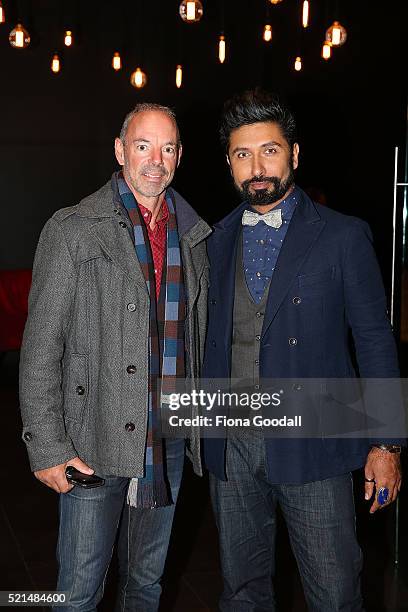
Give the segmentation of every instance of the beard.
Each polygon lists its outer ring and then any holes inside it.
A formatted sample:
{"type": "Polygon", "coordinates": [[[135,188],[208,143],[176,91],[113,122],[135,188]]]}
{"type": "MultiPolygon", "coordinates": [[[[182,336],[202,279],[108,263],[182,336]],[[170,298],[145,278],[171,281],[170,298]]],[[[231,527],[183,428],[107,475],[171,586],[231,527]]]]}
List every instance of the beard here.
{"type": "Polygon", "coordinates": [[[281,179],[275,176],[266,176],[262,175],[253,177],[243,182],[240,186],[235,185],[238,192],[243,200],[247,201],[252,206],[270,205],[282,199],[295,182],[294,171],[292,162],[289,167],[289,173],[287,179],[281,179]],[[260,189],[252,191],[250,189],[250,184],[258,182],[267,182],[271,184],[271,188],[260,189]]]}

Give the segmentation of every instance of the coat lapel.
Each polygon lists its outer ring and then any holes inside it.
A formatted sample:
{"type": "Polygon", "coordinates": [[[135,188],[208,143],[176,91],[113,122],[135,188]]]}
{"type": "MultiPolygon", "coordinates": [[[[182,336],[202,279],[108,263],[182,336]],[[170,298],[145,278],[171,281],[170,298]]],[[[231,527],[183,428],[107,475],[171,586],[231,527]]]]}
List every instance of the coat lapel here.
{"type": "Polygon", "coordinates": [[[214,283],[218,288],[218,294],[222,296],[223,304],[222,315],[225,321],[222,327],[224,334],[224,340],[226,347],[231,340],[232,334],[233,310],[235,286],[235,276],[237,249],[238,244],[237,240],[240,233],[242,213],[247,204],[243,203],[222,221],[214,226],[214,232],[210,239],[212,246],[210,253],[211,284],[214,283]]]}
{"type": "Polygon", "coordinates": [[[129,233],[130,226],[121,227],[116,219],[107,219],[93,225],[90,230],[98,242],[114,264],[123,269],[127,275],[134,279],[136,283],[145,289],[146,295],[148,295],[145,279],[138,259],[136,253],[135,248],[129,233]]]}
{"type": "Polygon", "coordinates": [[[294,280],[314,243],[325,225],[325,221],[321,218],[312,201],[302,192],[301,198],[296,208],[289,226],[275,269],[270,286],[262,333],[262,338],[268,329],[294,280]]]}

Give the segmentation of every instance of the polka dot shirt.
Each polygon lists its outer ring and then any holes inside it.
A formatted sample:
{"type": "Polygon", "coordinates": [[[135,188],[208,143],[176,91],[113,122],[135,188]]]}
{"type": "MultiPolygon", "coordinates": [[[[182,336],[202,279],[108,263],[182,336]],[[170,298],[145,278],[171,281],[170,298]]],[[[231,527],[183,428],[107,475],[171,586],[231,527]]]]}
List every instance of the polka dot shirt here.
{"type": "MultiPolygon", "coordinates": [[[[280,228],[276,229],[267,225],[261,220],[254,226],[243,226],[242,236],[243,244],[243,262],[246,281],[248,288],[255,303],[261,302],[264,293],[273,275],[281,248],[289,226],[290,221],[299,198],[299,190],[295,187],[286,199],[281,202],[274,210],[282,209],[282,224],[280,228]]],[[[248,210],[257,212],[252,207],[248,206],[248,210]]]]}

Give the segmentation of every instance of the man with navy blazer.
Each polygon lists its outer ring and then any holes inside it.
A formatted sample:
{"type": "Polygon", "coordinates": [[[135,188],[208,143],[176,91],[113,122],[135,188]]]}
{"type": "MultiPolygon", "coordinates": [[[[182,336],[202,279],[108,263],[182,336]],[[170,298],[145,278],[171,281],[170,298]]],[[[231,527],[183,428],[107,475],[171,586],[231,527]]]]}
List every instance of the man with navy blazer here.
{"type": "MultiPolygon", "coordinates": [[[[225,104],[220,133],[232,176],[243,203],[216,225],[207,245],[210,261],[209,324],[205,351],[204,378],[245,380],[256,392],[264,379],[303,378],[352,378],[355,374],[349,349],[349,332],[351,328],[360,377],[369,378],[397,378],[399,374],[395,344],[387,316],[384,290],[367,223],[316,204],[293,182],[299,154],[294,116],[275,96],[258,90],[236,96],[225,104]]],[[[281,508],[298,565],[309,609],[317,612],[358,611],[363,609],[360,587],[362,556],[356,537],[351,471],[365,466],[365,499],[371,500],[370,513],[396,500],[401,482],[399,445],[383,439],[375,443],[362,439],[290,439],[266,437],[261,427],[249,427],[243,435],[229,428],[227,438],[208,438],[204,440],[205,463],[210,473],[211,496],[219,533],[224,589],[219,608],[223,612],[263,612],[275,610],[273,586],[277,504],[281,508]]]]}

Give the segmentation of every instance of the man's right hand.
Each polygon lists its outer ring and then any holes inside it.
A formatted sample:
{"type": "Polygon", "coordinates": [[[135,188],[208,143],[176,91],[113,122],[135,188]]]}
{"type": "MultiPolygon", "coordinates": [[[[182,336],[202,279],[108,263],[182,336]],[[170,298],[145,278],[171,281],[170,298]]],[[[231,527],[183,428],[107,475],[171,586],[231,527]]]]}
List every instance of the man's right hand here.
{"type": "Polygon", "coordinates": [[[67,466],[71,465],[83,473],[91,475],[95,472],[78,457],[75,457],[62,464],[34,472],[35,477],[43,483],[54,490],[58,493],[66,493],[72,489],[74,485],[70,484],[66,479],[65,472],[67,466]]]}

